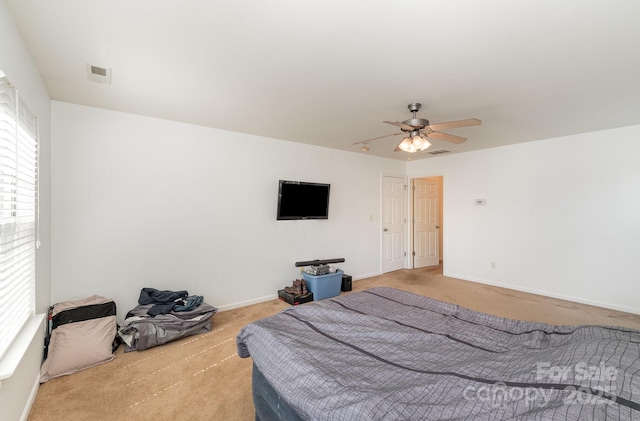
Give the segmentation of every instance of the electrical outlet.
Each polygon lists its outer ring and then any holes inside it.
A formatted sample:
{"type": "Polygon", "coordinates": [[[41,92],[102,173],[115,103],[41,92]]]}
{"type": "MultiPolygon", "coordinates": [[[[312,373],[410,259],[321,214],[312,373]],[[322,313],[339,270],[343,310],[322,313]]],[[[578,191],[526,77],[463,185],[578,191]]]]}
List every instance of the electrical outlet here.
{"type": "Polygon", "coordinates": [[[491,263],[490,261],[490,268],[492,269],[496,269],[496,263],[492,261],[491,263]]]}

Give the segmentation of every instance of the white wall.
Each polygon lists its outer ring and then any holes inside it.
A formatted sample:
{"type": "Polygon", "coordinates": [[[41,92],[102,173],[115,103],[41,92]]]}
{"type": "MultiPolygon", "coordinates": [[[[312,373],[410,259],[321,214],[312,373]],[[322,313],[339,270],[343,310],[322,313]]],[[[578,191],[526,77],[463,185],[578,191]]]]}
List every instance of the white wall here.
{"type": "Polygon", "coordinates": [[[80,106],[53,101],[53,172],[52,179],[53,201],[52,302],[98,293],[116,299],[120,316],[135,304],[140,288],[187,289],[218,307],[230,308],[268,298],[299,275],[293,262],[317,258],[346,257],[342,268],[357,279],[379,273],[380,174],[407,174],[411,177],[444,175],[444,238],[445,274],[451,276],[639,313],[636,256],[640,250],[640,171],[634,161],[639,149],[640,126],[636,126],[409,162],[397,161],[80,106]],[[275,221],[278,178],[332,183],[330,218],[326,221],[275,221]],[[473,205],[476,198],[487,199],[484,207],[473,205]]]}
{"type": "MultiPolygon", "coordinates": [[[[42,245],[36,255],[36,311],[40,313],[45,312],[49,304],[50,290],[50,172],[50,100],[46,89],[32,60],[28,53],[8,12],[4,1],[0,1],[0,68],[18,89],[21,97],[39,119],[40,137],[40,232],[42,245]]],[[[43,330],[39,329],[37,335],[29,341],[30,345],[18,366],[13,377],[2,381],[0,389],[0,419],[9,421],[20,419],[28,409],[30,400],[35,394],[43,347],[43,330]]]]}
{"type": "Polygon", "coordinates": [[[445,272],[447,276],[493,284],[632,312],[640,314],[640,259],[640,164],[640,125],[423,160],[408,162],[409,177],[444,174],[444,222],[445,272]],[[474,199],[486,199],[486,206],[475,206],[474,199]],[[490,262],[495,262],[496,268],[490,269],[490,262]]]}
{"type": "Polygon", "coordinates": [[[304,260],[344,257],[343,270],[356,278],[380,273],[380,175],[385,172],[405,174],[407,163],[363,155],[128,114],[53,101],[52,106],[52,239],[52,302],[98,294],[113,298],[117,304],[120,318],[136,304],[141,287],[176,290],[186,289],[192,294],[203,295],[210,304],[224,309],[274,296],[278,289],[290,284],[300,274],[293,262],[304,260]],[[278,179],[331,183],[329,220],[276,221],[278,179]]]}

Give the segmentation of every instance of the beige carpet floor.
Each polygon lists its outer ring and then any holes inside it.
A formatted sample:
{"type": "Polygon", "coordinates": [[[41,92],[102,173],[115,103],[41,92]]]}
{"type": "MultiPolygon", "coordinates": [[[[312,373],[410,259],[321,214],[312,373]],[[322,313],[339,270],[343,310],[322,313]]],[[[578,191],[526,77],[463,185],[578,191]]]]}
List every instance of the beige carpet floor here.
{"type": "MultiPolygon", "coordinates": [[[[242,308],[218,313],[213,317],[213,331],[143,351],[124,353],[121,346],[114,361],[71,375],[51,380],[40,387],[29,416],[28,421],[88,420],[254,420],[254,414],[251,395],[251,358],[241,359],[236,354],[235,337],[241,328],[251,322],[278,312],[290,306],[278,299],[242,308]]],[[[504,317],[557,324],[597,324],[622,326],[640,329],[640,316],[444,277],[441,267],[410,270],[403,270],[353,282],[354,292],[377,286],[390,286],[504,317]]]]}

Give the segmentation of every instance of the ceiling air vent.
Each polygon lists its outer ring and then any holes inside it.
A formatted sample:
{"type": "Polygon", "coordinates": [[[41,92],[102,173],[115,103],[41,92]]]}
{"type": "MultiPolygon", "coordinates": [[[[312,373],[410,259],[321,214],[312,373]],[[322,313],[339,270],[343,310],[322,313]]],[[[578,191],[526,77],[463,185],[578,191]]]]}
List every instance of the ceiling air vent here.
{"type": "Polygon", "coordinates": [[[89,80],[95,82],[110,85],[111,83],[111,69],[101,67],[97,66],[91,65],[87,63],[87,74],[89,80]]]}
{"type": "Polygon", "coordinates": [[[450,150],[442,149],[438,149],[436,150],[432,150],[427,152],[427,153],[435,156],[436,155],[446,154],[451,152],[450,150]]]}

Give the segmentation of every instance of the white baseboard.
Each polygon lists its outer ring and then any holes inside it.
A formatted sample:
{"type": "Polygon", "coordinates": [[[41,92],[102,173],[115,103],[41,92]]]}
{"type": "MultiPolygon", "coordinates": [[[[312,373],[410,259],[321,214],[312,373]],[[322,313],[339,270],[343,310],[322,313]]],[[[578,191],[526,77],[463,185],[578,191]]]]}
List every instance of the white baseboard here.
{"type": "Polygon", "coordinates": [[[278,298],[278,294],[272,294],[270,295],[261,297],[244,301],[229,304],[218,307],[218,311],[226,311],[255,304],[272,300],[278,298]]]}
{"type": "Polygon", "coordinates": [[[373,272],[375,273],[366,274],[353,277],[352,278],[353,281],[358,280],[364,279],[372,277],[381,275],[383,273],[379,272],[373,272]]]}
{"type": "MultiPolygon", "coordinates": [[[[276,299],[278,299],[277,293],[269,295],[248,300],[229,304],[218,307],[218,311],[226,311],[247,306],[276,299]]],[[[362,275],[356,277],[352,277],[353,281],[367,278],[380,275],[379,271],[378,273],[374,273],[362,275]]]]}
{"type": "Polygon", "coordinates": [[[34,402],[39,388],[40,372],[38,372],[35,381],[28,399],[22,414],[20,418],[21,421],[27,421],[32,406],[34,402]]]}
{"type": "Polygon", "coordinates": [[[593,300],[562,294],[531,288],[522,287],[478,278],[470,278],[448,273],[443,276],[474,282],[524,292],[543,296],[553,298],[599,307],[634,314],[640,314],[640,309],[612,304],[595,300],[593,300]]]}
{"type": "MultiPolygon", "coordinates": [[[[218,307],[218,311],[226,311],[247,306],[279,298],[277,294],[272,294],[266,296],[239,302],[229,304],[218,307]]],[[[367,274],[352,277],[352,281],[355,281],[372,277],[382,275],[382,272],[375,272],[367,274]]]]}
{"type": "MultiPolygon", "coordinates": [[[[473,282],[514,290],[578,303],[634,314],[640,314],[640,309],[629,307],[616,305],[604,302],[577,297],[569,295],[555,293],[543,290],[528,288],[477,278],[466,277],[454,274],[444,273],[444,276],[458,279],[473,282]]],[[[267,296],[221,306],[217,309],[220,311],[225,311],[250,305],[268,301],[279,298],[277,294],[272,294],[267,296]]],[[[381,272],[376,272],[352,277],[353,282],[359,280],[381,275],[381,272]]]]}

